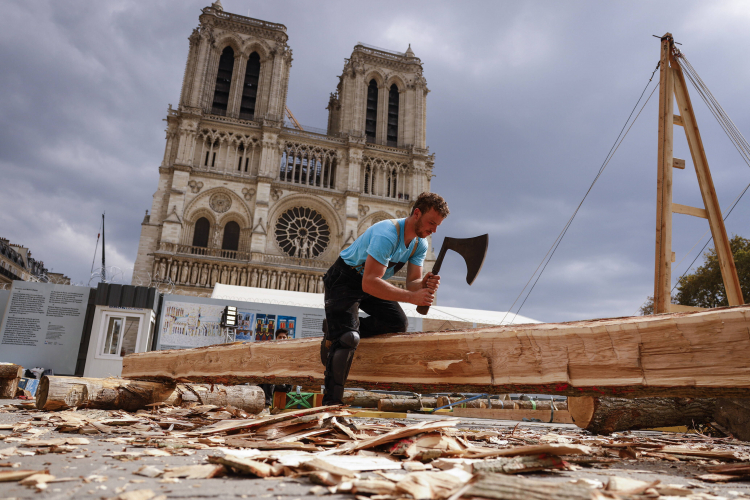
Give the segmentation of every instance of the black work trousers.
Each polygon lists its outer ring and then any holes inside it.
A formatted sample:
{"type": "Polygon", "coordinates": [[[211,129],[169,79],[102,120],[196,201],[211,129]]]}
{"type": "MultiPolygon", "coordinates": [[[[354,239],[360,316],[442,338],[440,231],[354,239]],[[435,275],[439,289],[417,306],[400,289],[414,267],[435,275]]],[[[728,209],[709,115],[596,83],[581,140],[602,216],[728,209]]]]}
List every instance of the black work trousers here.
{"type": "Polygon", "coordinates": [[[328,330],[326,339],[334,341],[347,331],[358,331],[361,338],[365,338],[384,333],[399,333],[406,332],[408,324],[407,317],[398,302],[380,299],[364,292],[362,288],[362,276],[339,257],[323,277],[325,288],[325,308],[328,330]],[[365,312],[370,316],[359,319],[359,309],[365,312]]]}

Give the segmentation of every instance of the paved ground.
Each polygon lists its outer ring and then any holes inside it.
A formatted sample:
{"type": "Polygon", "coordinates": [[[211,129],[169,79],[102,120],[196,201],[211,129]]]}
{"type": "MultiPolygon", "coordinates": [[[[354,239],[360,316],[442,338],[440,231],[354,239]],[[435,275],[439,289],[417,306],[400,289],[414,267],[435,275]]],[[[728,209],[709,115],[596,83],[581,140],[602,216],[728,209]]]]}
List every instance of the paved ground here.
{"type": "MultiPolygon", "coordinates": [[[[58,478],[75,478],[69,482],[50,483],[44,492],[13,483],[0,483],[0,499],[19,498],[53,499],[72,498],[112,498],[123,492],[148,489],[167,498],[265,498],[279,500],[292,500],[317,497],[311,490],[314,486],[305,478],[254,479],[243,477],[229,477],[199,480],[179,480],[172,482],[135,475],[135,471],[145,465],[152,465],[160,469],[177,466],[203,464],[208,456],[217,454],[216,450],[184,450],[188,455],[163,457],[141,456],[134,460],[123,460],[103,456],[108,453],[134,450],[130,447],[103,441],[113,435],[85,435],[91,443],[66,454],[53,453],[0,458],[0,463],[6,464],[0,471],[15,470],[7,467],[8,463],[20,463],[20,469],[45,469],[58,478]]],[[[623,460],[609,467],[582,468],[575,471],[552,472],[525,475],[526,477],[556,481],[567,481],[577,478],[585,478],[605,483],[612,475],[680,485],[727,498],[750,498],[750,482],[719,484],[703,483],[692,478],[694,474],[701,474],[706,461],[680,462],[633,460],[623,460]]],[[[458,428],[509,430],[517,423],[463,418],[458,428]]],[[[518,429],[534,429],[548,433],[582,432],[572,425],[531,423],[521,423],[518,429]]],[[[0,413],[0,425],[29,420],[29,415],[18,413],[0,413]]],[[[51,431],[35,438],[44,439],[78,436],[51,431]]],[[[331,499],[343,498],[352,499],[353,495],[325,495],[331,499]]],[[[410,420],[430,418],[446,418],[415,414],[410,420]]],[[[0,440],[0,451],[15,444],[0,440]]],[[[0,439],[12,432],[0,430],[0,439]]],[[[0,400],[0,405],[18,401],[0,400]]]]}

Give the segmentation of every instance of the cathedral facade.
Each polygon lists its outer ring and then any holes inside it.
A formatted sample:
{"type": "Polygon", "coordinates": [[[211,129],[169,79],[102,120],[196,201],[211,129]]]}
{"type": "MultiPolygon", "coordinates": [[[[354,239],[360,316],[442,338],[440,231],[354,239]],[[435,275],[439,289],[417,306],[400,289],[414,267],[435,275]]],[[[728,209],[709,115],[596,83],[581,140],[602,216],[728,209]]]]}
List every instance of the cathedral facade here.
{"type": "MultiPolygon", "coordinates": [[[[165,154],[159,170],[159,181],[150,213],[144,217],[132,283],[159,281],[173,283],[177,294],[210,295],[215,283],[321,293],[323,289],[322,276],[341,251],[376,221],[408,216],[411,202],[423,191],[429,191],[434,161],[425,143],[426,97],[428,92],[420,61],[409,48],[404,54],[358,44],[345,62],[336,91],[329,96],[327,131],[301,127],[285,107],[292,59],[285,26],[225,12],[219,0],[201,11],[199,26],[192,33],[178,108],[168,110],[165,154]]],[[[405,269],[391,280],[402,287],[405,279],[405,269]]],[[[424,270],[431,269],[435,256],[430,248],[424,270]]]]}

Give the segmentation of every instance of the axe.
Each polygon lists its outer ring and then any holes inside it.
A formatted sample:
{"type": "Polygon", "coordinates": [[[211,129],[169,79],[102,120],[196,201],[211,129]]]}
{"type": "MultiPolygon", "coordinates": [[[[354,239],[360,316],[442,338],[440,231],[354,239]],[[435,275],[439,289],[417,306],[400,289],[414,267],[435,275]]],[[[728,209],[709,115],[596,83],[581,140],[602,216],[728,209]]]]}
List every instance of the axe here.
{"type": "MultiPolygon", "coordinates": [[[[452,250],[460,254],[465,260],[467,267],[467,273],[466,280],[469,285],[473,283],[482,267],[487,252],[488,244],[488,234],[477,236],[478,237],[461,239],[455,238],[445,237],[440,251],[436,261],[433,267],[432,273],[438,275],[440,271],[441,265],[447,250],[452,250]]],[[[427,314],[430,306],[417,306],[417,312],[423,315],[427,314]]]]}

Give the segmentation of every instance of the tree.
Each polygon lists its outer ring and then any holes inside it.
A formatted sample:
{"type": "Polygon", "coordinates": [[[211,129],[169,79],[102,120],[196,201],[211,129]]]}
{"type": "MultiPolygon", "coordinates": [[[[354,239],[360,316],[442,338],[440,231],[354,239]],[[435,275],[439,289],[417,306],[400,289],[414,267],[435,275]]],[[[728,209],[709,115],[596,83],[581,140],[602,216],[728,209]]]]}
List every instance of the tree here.
{"type": "MultiPolygon", "coordinates": [[[[687,274],[679,279],[676,288],[676,293],[672,298],[675,303],[683,305],[707,308],[719,307],[728,305],[725,289],[715,248],[711,248],[704,255],[704,263],[691,274],[687,274]]],[[[750,239],[734,236],[730,241],[730,247],[732,251],[743,296],[745,302],[750,301],[750,239]]],[[[642,315],[653,314],[653,297],[649,297],[648,301],[640,310],[642,315]]]]}

